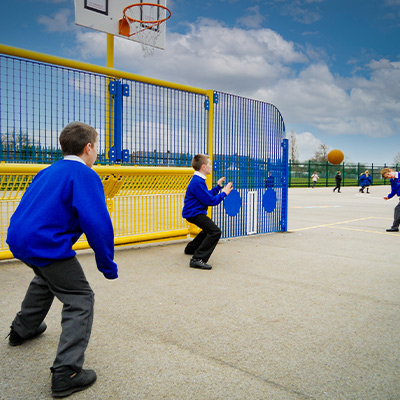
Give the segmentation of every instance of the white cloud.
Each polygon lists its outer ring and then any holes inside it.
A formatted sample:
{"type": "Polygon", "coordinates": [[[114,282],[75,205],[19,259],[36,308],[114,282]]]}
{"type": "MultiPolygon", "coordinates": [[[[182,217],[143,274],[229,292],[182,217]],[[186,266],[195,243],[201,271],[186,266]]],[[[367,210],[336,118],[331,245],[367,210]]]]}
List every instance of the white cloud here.
{"type": "Polygon", "coordinates": [[[62,9],[51,17],[44,15],[40,16],[37,20],[37,22],[45,27],[47,31],[52,32],[65,32],[72,31],[76,28],[73,23],[70,19],[71,13],[71,9],[62,9]]]}
{"type": "MultiPolygon", "coordinates": [[[[130,52],[126,51],[129,44],[116,43],[116,54],[119,59],[123,58],[121,66],[139,73],[190,85],[247,95],[254,93],[260,86],[270,85],[278,80],[291,74],[290,64],[295,63],[306,63],[307,59],[303,54],[296,50],[293,42],[286,41],[277,33],[269,29],[248,30],[237,28],[229,28],[214,20],[201,19],[194,25],[190,25],[186,34],[168,33],[166,49],[163,54],[156,50],[153,58],[145,60],[134,51],[130,52]]],[[[132,50],[135,45],[130,44],[132,50]]]]}
{"type": "Polygon", "coordinates": [[[243,17],[239,18],[237,21],[244,26],[248,28],[259,28],[264,20],[265,20],[265,17],[260,13],[259,6],[255,6],[247,9],[243,17]]]}
{"type": "MultiPolygon", "coordinates": [[[[154,57],[143,59],[140,45],[119,38],[115,38],[115,67],[146,76],[198,87],[223,91],[272,103],[280,110],[287,125],[307,125],[316,135],[364,135],[377,138],[387,137],[400,133],[400,93],[400,63],[384,59],[371,61],[365,68],[370,73],[363,77],[344,78],[333,74],[324,62],[324,55],[317,52],[310,58],[309,48],[301,52],[293,42],[287,41],[271,29],[250,29],[230,28],[215,20],[201,19],[194,25],[188,25],[188,30],[185,34],[168,33],[165,51],[155,50],[154,57]]],[[[95,32],[79,32],[77,36],[79,52],[85,57],[105,57],[107,35],[95,32]]]]}
{"type": "Polygon", "coordinates": [[[299,160],[302,161],[308,160],[314,156],[316,151],[323,142],[319,139],[315,137],[312,133],[308,132],[303,132],[299,134],[295,134],[296,140],[296,144],[298,152],[299,160]]]}
{"type": "Polygon", "coordinates": [[[385,3],[386,5],[391,6],[395,6],[400,5],[400,0],[386,0],[385,3]]]}
{"type": "Polygon", "coordinates": [[[385,137],[399,133],[400,127],[395,117],[400,114],[400,87],[392,82],[400,82],[400,72],[399,63],[387,63],[382,61],[373,63],[369,79],[363,78],[342,78],[333,76],[326,65],[310,65],[293,79],[287,79],[277,82],[273,87],[260,89],[257,95],[260,99],[271,101],[278,107],[286,119],[299,124],[305,123],[313,125],[319,133],[344,135],[351,134],[359,134],[374,137],[385,137]]]}
{"type": "MultiPolygon", "coordinates": [[[[319,3],[324,0],[275,0],[276,4],[279,8],[281,15],[288,16],[292,17],[293,20],[308,25],[313,23],[321,19],[322,13],[318,7],[319,6],[313,6],[313,3],[319,3]]],[[[274,4],[274,1],[271,2],[274,4]]]]}
{"type": "Polygon", "coordinates": [[[107,52],[107,37],[105,33],[96,32],[96,31],[85,32],[78,30],[76,35],[77,45],[76,49],[82,58],[86,60],[92,58],[97,58],[106,56],[107,52]]]}

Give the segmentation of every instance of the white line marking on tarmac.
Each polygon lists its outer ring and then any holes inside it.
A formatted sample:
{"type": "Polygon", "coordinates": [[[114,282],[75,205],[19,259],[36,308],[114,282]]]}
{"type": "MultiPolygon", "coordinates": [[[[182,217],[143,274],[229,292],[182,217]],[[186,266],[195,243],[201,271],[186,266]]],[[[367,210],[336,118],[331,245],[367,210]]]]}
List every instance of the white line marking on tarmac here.
{"type": "Polygon", "coordinates": [[[291,232],[295,232],[312,229],[331,227],[335,229],[339,229],[353,231],[372,233],[379,234],[395,236],[399,236],[399,233],[395,233],[383,231],[377,231],[365,229],[356,228],[342,227],[337,225],[339,225],[346,224],[354,222],[369,220],[374,219],[382,220],[385,219],[389,220],[389,218],[367,217],[363,218],[362,218],[344,221],[333,223],[314,226],[307,227],[303,228],[293,229],[288,230],[291,232]]]}
{"type": "Polygon", "coordinates": [[[288,208],[297,209],[306,209],[323,208],[335,208],[344,207],[341,205],[323,205],[319,206],[296,206],[290,207],[288,208]]]}

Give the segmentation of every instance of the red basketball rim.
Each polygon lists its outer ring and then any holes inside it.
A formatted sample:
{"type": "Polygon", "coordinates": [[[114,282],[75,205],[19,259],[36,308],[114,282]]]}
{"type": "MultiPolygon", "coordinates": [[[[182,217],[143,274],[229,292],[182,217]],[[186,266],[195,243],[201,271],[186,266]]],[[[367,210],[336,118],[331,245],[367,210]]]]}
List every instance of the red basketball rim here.
{"type": "Polygon", "coordinates": [[[151,3],[136,3],[126,7],[123,11],[123,14],[124,18],[128,19],[131,23],[135,22],[143,24],[159,25],[167,20],[171,17],[171,11],[165,6],[159,4],[151,3]],[[165,18],[153,21],[136,19],[130,17],[125,14],[128,9],[135,7],[140,7],[142,6],[153,6],[161,8],[167,11],[169,13],[168,14],[165,18]]]}

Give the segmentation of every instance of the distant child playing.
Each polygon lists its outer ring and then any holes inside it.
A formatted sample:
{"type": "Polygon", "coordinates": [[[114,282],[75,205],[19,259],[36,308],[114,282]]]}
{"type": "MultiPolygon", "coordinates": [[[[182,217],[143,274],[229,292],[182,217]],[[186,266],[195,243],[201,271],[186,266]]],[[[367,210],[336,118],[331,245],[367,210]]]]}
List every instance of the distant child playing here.
{"type": "Polygon", "coordinates": [[[209,156],[201,154],[197,154],[192,161],[192,166],[195,171],[186,191],[182,213],[183,218],[202,229],[202,231],[185,247],[185,254],[193,255],[190,261],[189,267],[209,270],[213,267],[207,263],[221,236],[221,230],[207,215],[207,207],[217,205],[222,202],[227,195],[231,192],[233,186],[231,181],[223,188],[224,176],[217,181],[217,186],[210,190],[208,190],[205,180],[207,175],[211,174],[212,168],[209,156]]]}
{"type": "Polygon", "coordinates": [[[360,174],[359,183],[361,187],[359,190],[359,192],[364,193],[364,189],[366,188],[367,189],[366,193],[369,194],[369,187],[372,183],[372,179],[370,175],[368,170],[363,173],[360,174]]]}
{"type": "MultiPolygon", "coordinates": [[[[381,173],[382,177],[386,179],[390,179],[391,187],[391,193],[387,196],[383,198],[387,200],[395,196],[395,195],[400,196],[400,180],[399,173],[389,168],[382,168],[381,173]]],[[[400,200],[394,210],[394,219],[391,228],[385,230],[388,232],[398,232],[400,223],[400,200]]]]}
{"type": "Polygon", "coordinates": [[[315,171],[311,177],[313,184],[312,183],[312,188],[314,188],[317,183],[318,179],[319,179],[319,177],[317,173],[317,171],[315,171]]]}
{"type": "Polygon", "coordinates": [[[12,323],[8,341],[11,346],[18,346],[44,332],[47,327],[44,320],[56,296],[63,304],[61,326],[62,330],[55,360],[52,367],[52,397],[65,397],[77,391],[84,390],[96,381],[96,372],[82,369],[85,351],[89,341],[93,320],[94,294],[76,257],[72,246],[84,232],[95,254],[97,266],[107,279],[114,279],[118,277],[117,266],[114,261],[114,231],[106,204],[103,186],[99,176],[91,169],[97,157],[98,136],[95,128],[80,122],[72,122],[63,129],[59,138],[64,159],[53,164],[38,173],[23,196],[19,205],[11,218],[7,238],[7,242],[13,255],[32,268],[35,275],[29,286],[19,312],[12,323]]]}
{"type": "Polygon", "coordinates": [[[334,189],[333,188],[333,192],[335,192],[337,188],[338,189],[338,193],[342,193],[340,191],[342,178],[341,173],[340,171],[337,171],[337,173],[335,177],[336,185],[334,189]]]}

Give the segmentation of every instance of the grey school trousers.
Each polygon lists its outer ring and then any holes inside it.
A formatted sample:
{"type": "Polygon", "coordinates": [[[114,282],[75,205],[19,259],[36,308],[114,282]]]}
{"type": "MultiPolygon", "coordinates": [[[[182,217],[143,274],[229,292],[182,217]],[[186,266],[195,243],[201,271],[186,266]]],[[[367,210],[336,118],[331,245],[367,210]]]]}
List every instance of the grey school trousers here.
{"type": "Polygon", "coordinates": [[[61,325],[62,329],[56,357],[52,367],[56,369],[64,366],[68,366],[77,372],[81,370],[84,362],[84,353],[87,347],[92,329],[94,305],[94,294],[76,257],[58,261],[44,267],[37,267],[27,264],[34,270],[35,275],[28,288],[20,309],[11,325],[21,337],[27,337],[34,334],[46,316],[52,304],[54,297],[58,298],[63,304],[61,325]]]}
{"type": "Polygon", "coordinates": [[[397,229],[399,228],[400,222],[400,199],[399,202],[396,206],[394,210],[394,220],[392,226],[392,228],[397,229]]]}

